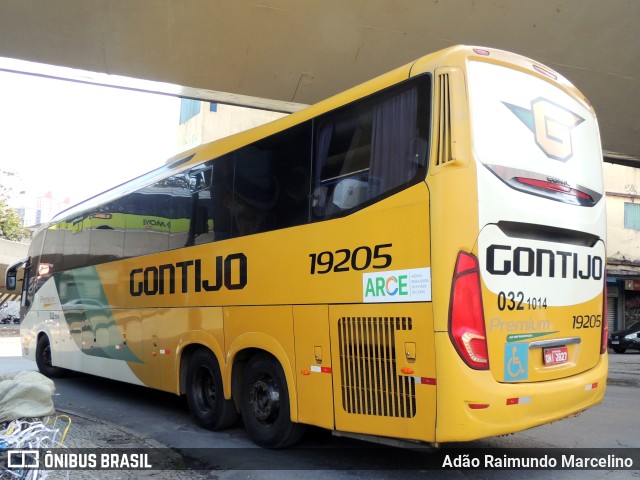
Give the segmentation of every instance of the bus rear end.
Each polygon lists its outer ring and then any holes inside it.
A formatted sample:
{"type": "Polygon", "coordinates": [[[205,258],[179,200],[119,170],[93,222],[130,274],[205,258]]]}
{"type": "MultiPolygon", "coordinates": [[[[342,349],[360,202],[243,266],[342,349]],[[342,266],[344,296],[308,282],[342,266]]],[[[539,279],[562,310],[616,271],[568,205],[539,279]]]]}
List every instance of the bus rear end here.
{"type": "Polygon", "coordinates": [[[473,170],[477,176],[478,236],[473,248],[461,248],[452,271],[447,333],[449,345],[438,344],[439,379],[437,441],[458,441],[518,431],[571,415],[599,403],[605,394],[607,365],[607,323],[604,314],[606,216],[601,164],[602,158],[597,122],[591,106],[574,87],[556,73],[529,60],[499,51],[478,50],[466,65],[473,170]],[[446,375],[443,363],[455,365],[446,375]]]}

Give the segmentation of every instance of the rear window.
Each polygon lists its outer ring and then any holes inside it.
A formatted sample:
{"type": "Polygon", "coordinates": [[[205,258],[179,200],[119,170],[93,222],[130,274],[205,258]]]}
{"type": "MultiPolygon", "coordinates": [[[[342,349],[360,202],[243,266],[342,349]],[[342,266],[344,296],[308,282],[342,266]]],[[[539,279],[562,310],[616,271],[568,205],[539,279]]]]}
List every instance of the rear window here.
{"type": "Polygon", "coordinates": [[[496,173],[496,168],[512,172],[522,171],[539,174],[540,178],[546,179],[551,178],[560,184],[577,185],[602,195],[603,189],[601,171],[602,156],[597,123],[591,112],[581,103],[550,82],[528,73],[484,62],[471,61],[468,68],[472,132],[476,158],[496,173]]]}

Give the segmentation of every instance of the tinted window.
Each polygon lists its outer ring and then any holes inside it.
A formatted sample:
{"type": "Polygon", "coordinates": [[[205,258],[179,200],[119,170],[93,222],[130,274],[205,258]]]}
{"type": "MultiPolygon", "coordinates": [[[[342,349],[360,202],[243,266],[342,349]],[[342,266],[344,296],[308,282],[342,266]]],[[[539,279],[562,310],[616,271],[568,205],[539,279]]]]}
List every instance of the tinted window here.
{"type": "MultiPolygon", "coordinates": [[[[29,252],[31,255],[31,265],[29,273],[29,278],[28,293],[26,301],[26,306],[30,306],[35,293],[49,277],[38,272],[41,271],[42,251],[46,233],[46,230],[40,230],[33,239],[29,248],[29,252]]],[[[42,267],[44,269],[46,269],[48,273],[48,267],[42,267]]]]}
{"type": "Polygon", "coordinates": [[[319,118],[316,124],[314,142],[314,186],[312,208],[315,219],[322,219],[351,211],[394,192],[423,178],[426,173],[426,161],[429,109],[429,84],[425,76],[363,100],[319,118]]]}
{"type": "Polygon", "coordinates": [[[230,206],[233,223],[233,236],[242,236],[307,223],[309,218],[310,159],[311,125],[307,123],[257,142],[236,152],[234,179],[233,200],[230,206]]]}
{"type": "Polygon", "coordinates": [[[191,192],[190,225],[187,245],[197,245],[231,237],[231,214],[229,208],[232,196],[231,190],[233,183],[233,163],[234,153],[219,158],[191,170],[188,174],[189,187],[191,192]]]}
{"type": "Polygon", "coordinates": [[[87,222],[88,218],[86,215],[81,215],[67,220],[58,224],[58,228],[64,231],[63,264],[63,269],[68,270],[85,266],[88,261],[90,245],[90,229],[86,228],[89,222],[87,222]]]}
{"type": "MultiPolygon", "coordinates": [[[[214,233],[213,240],[221,240],[231,238],[232,234],[232,221],[231,206],[233,195],[232,188],[233,190],[234,164],[235,154],[233,153],[210,162],[212,179],[209,197],[211,202],[210,213],[210,217],[212,222],[214,233]]],[[[198,202],[202,203],[206,195],[198,194],[198,202]]]]}
{"type": "Polygon", "coordinates": [[[189,185],[189,179],[187,174],[182,173],[173,176],[165,180],[171,192],[170,210],[167,216],[170,220],[168,246],[169,249],[181,248],[187,245],[188,239],[191,214],[191,204],[192,200],[189,185]]]}
{"type": "Polygon", "coordinates": [[[49,275],[63,270],[63,254],[65,234],[64,222],[60,222],[50,226],[47,230],[41,258],[40,259],[40,272],[42,275],[42,280],[45,282],[49,275]]]}
{"type": "Polygon", "coordinates": [[[90,221],[91,238],[90,239],[90,256],[89,263],[93,265],[117,260],[122,257],[124,248],[124,232],[126,223],[124,211],[124,199],[119,199],[96,208],[91,214],[90,221]]]}
{"type": "Polygon", "coordinates": [[[233,162],[234,154],[230,154],[198,166],[188,171],[175,175],[166,181],[170,183],[172,195],[170,214],[171,222],[169,244],[170,249],[202,244],[231,237],[231,216],[229,206],[231,202],[233,179],[233,162]]]}
{"type": "Polygon", "coordinates": [[[171,225],[171,210],[173,190],[170,183],[165,179],[128,195],[122,199],[123,214],[125,227],[124,252],[124,257],[133,257],[167,250],[169,245],[169,236],[171,225]]]}

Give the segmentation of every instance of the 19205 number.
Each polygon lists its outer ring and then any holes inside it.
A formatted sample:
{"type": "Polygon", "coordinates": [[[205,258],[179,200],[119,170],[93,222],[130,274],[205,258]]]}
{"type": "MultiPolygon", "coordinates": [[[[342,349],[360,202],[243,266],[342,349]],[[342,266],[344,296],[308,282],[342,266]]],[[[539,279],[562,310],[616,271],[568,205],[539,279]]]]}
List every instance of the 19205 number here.
{"type": "Polygon", "coordinates": [[[392,257],[390,253],[386,253],[385,250],[391,248],[392,244],[387,244],[375,245],[373,249],[367,246],[360,246],[352,250],[348,249],[339,249],[334,252],[328,251],[309,254],[310,260],[310,274],[325,274],[331,272],[345,272],[352,269],[360,271],[371,267],[377,269],[381,269],[389,267],[392,262],[392,257]]]}
{"type": "Polygon", "coordinates": [[[573,317],[573,329],[596,328],[600,327],[602,324],[602,315],[578,315],[573,317]]]}

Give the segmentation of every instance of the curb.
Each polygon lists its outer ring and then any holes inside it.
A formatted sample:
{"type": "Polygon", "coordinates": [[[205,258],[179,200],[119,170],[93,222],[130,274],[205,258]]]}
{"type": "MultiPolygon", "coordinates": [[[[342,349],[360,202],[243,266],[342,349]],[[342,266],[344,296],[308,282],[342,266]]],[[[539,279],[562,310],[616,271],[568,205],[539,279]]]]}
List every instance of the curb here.
{"type": "Polygon", "coordinates": [[[50,470],[47,479],[54,480],[60,478],[79,480],[110,479],[117,478],[121,480],[153,479],[160,480],[185,480],[211,478],[205,471],[187,470],[185,458],[177,451],[151,438],[146,437],[126,427],[110,423],[92,416],[77,412],[70,409],[56,409],[56,417],[67,416],[71,419],[70,427],[62,444],[62,448],[69,449],[86,449],[90,450],[113,449],[123,450],[128,449],[138,453],[147,449],[161,449],[164,455],[169,457],[169,463],[176,468],[169,470],[74,470],[50,470]]]}

